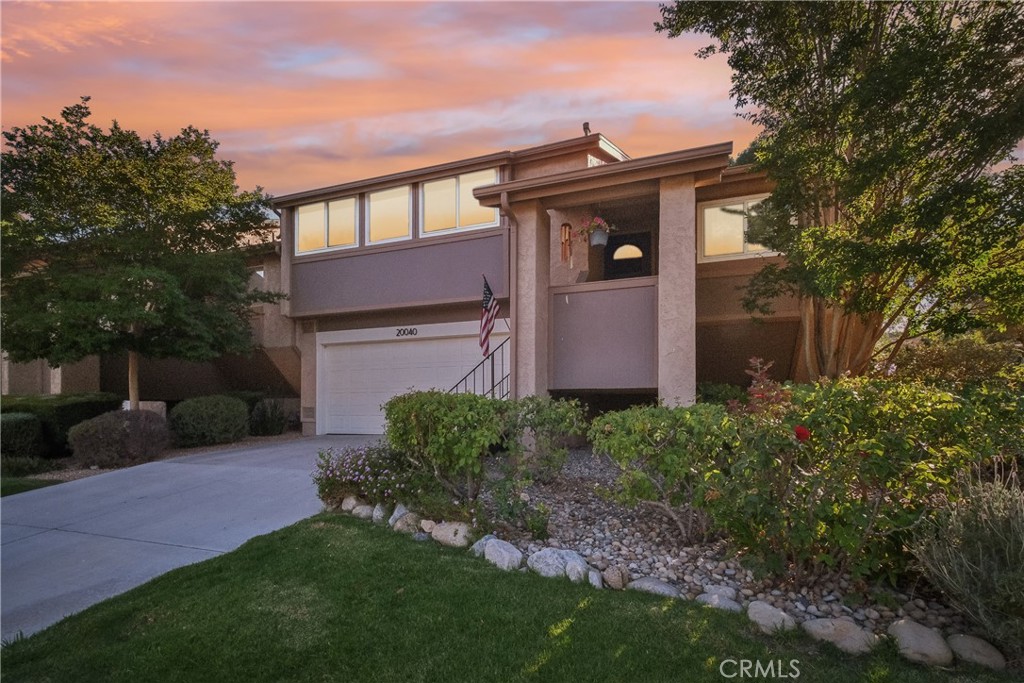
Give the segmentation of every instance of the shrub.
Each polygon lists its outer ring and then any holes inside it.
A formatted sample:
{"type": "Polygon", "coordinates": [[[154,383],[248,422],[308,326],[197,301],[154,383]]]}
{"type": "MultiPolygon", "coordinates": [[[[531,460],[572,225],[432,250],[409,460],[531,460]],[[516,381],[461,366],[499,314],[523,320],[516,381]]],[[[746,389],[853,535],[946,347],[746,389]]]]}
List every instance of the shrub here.
{"type": "Polygon", "coordinates": [[[1001,374],[1024,364],[1024,348],[1017,342],[987,342],[980,331],[947,339],[926,340],[916,345],[906,347],[897,355],[890,373],[893,378],[903,381],[918,381],[955,388],[986,382],[1001,374]]]}
{"type": "Polygon", "coordinates": [[[548,482],[558,475],[567,457],[566,439],[583,433],[585,424],[583,408],[578,400],[552,399],[546,396],[529,396],[518,400],[505,402],[503,406],[505,419],[504,434],[506,447],[513,456],[516,476],[548,482]]]}
{"type": "Polygon", "coordinates": [[[653,506],[672,519],[686,539],[691,539],[698,530],[703,535],[706,531],[703,515],[697,509],[698,493],[703,491],[705,473],[713,470],[736,445],[736,429],[722,405],[698,404],[688,408],[668,408],[664,406],[642,406],[604,414],[593,421],[589,435],[596,451],[610,455],[621,470],[616,483],[619,499],[628,504],[644,503],[653,506]]]}
{"type": "Polygon", "coordinates": [[[943,591],[954,604],[982,628],[990,638],[999,643],[1012,660],[1024,661],[1024,492],[1011,481],[973,483],[967,486],[961,499],[944,506],[935,520],[924,527],[913,546],[913,552],[928,579],[943,591]]]}
{"type": "Polygon", "coordinates": [[[45,459],[37,457],[12,457],[4,456],[0,458],[0,476],[5,477],[22,477],[49,471],[56,468],[54,461],[51,459],[45,459]]]}
{"type": "Polygon", "coordinates": [[[971,405],[952,394],[920,385],[858,379],[829,380],[804,388],[788,388],[755,378],[749,404],[735,412],[740,448],[721,452],[726,456],[707,476],[704,504],[714,520],[740,545],[749,548],[773,570],[817,573],[823,569],[849,570],[856,576],[887,574],[892,578],[904,569],[909,559],[904,549],[909,533],[940,502],[955,495],[954,477],[990,446],[971,405]]]}
{"type": "Polygon", "coordinates": [[[438,391],[411,392],[394,397],[384,405],[386,419],[385,436],[391,448],[404,456],[415,470],[431,474],[454,500],[472,503],[479,494],[483,478],[483,462],[491,447],[502,442],[505,424],[504,413],[507,407],[504,402],[473,394],[452,394],[438,391]]]}
{"type": "Polygon", "coordinates": [[[244,402],[240,399],[221,395],[214,395],[185,400],[175,406],[171,411],[169,417],[169,425],[178,446],[189,447],[233,442],[244,438],[248,432],[248,411],[244,402]]]}
{"type": "Polygon", "coordinates": [[[412,473],[408,461],[383,444],[355,448],[346,448],[337,453],[333,448],[320,451],[313,477],[321,501],[328,507],[338,507],[346,497],[356,495],[373,504],[380,503],[411,502],[412,486],[412,473]]]}
{"type": "Polygon", "coordinates": [[[166,449],[169,441],[169,433],[166,420],[152,411],[142,410],[133,411],[115,410],[82,422],[72,428],[69,433],[69,442],[77,459],[85,466],[116,467],[152,460],[166,449]]]}
{"type": "Polygon", "coordinates": [[[108,393],[88,393],[86,394],[70,394],[31,396],[5,397],[2,406],[3,412],[25,412],[35,414],[42,424],[43,434],[46,448],[45,457],[57,458],[67,456],[67,437],[69,429],[80,422],[121,407],[121,400],[118,396],[108,393]]]}
{"type": "Polygon", "coordinates": [[[42,424],[37,416],[31,413],[11,412],[0,414],[0,453],[5,457],[32,458],[37,457],[45,452],[45,444],[43,439],[42,424]]]}
{"type": "Polygon", "coordinates": [[[284,433],[288,425],[288,419],[280,403],[273,399],[261,399],[252,409],[249,418],[249,429],[251,434],[257,436],[272,436],[284,433]]]}
{"type": "Polygon", "coordinates": [[[224,392],[221,395],[239,399],[246,404],[247,410],[250,415],[259,403],[263,400],[266,395],[264,391],[250,390],[233,390],[224,392]]]}
{"type": "Polygon", "coordinates": [[[731,401],[745,402],[746,398],[746,392],[744,388],[738,385],[725,383],[706,383],[699,383],[697,389],[697,401],[703,403],[712,403],[726,405],[731,401]]]}

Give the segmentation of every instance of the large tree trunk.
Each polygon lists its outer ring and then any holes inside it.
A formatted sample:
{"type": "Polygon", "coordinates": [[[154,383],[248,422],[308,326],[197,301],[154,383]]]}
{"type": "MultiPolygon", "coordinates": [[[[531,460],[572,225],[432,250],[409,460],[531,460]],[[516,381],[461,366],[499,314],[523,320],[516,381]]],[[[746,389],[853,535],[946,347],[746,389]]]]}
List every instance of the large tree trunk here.
{"type": "Polygon", "coordinates": [[[800,301],[801,324],[797,345],[793,375],[796,382],[811,382],[821,377],[836,378],[844,374],[861,375],[869,370],[874,347],[882,335],[883,314],[871,314],[864,316],[848,313],[824,299],[813,297],[803,297],[800,301]]]}
{"type": "Polygon", "coordinates": [[[130,410],[139,410],[139,356],[137,351],[128,350],[128,384],[129,406],[130,410]]]}

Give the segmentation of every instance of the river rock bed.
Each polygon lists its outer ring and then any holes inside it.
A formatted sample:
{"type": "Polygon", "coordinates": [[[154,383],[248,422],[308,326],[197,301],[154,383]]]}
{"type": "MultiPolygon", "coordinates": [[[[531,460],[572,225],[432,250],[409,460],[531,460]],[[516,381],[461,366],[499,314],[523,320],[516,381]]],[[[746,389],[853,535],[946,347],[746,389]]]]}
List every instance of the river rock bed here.
{"type": "Polygon", "coordinates": [[[745,610],[751,602],[762,601],[783,610],[799,623],[811,619],[844,617],[878,634],[884,634],[892,624],[904,616],[948,634],[971,632],[957,610],[929,598],[896,592],[871,593],[879,602],[867,604],[849,576],[826,576],[797,582],[792,579],[759,579],[735,557],[730,557],[726,542],[719,540],[697,545],[685,542],[674,522],[648,506],[626,507],[612,500],[608,493],[619,471],[613,462],[586,449],[571,450],[560,476],[550,484],[535,483],[525,491],[531,505],[542,503],[551,510],[546,541],[537,541],[524,531],[501,526],[496,532],[528,556],[546,547],[570,549],[580,554],[592,566],[602,571],[610,567],[624,567],[631,580],[652,576],[678,588],[683,596],[694,600],[710,586],[726,586],[736,589],[736,600],[745,610]]]}

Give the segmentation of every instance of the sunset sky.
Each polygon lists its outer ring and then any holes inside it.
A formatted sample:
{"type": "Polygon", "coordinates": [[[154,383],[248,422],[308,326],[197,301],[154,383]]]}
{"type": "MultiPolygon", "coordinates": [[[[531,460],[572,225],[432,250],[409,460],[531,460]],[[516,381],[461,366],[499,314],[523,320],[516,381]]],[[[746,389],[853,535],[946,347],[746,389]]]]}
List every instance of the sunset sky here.
{"type": "Polygon", "coordinates": [[[507,2],[405,3],[383,2],[24,3],[2,2],[2,128],[41,122],[85,95],[92,95],[93,122],[106,127],[113,119],[147,137],[156,131],[170,136],[189,124],[208,129],[221,144],[220,156],[233,160],[241,188],[259,186],[276,195],[581,135],[583,120],[635,157],[731,140],[738,154],[757,131],[737,116],[728,94],[730,70],[723,59],[699,60],[692,53],[704,43],[696,37],[670,40],[652,27],[660,17],[657,2],[507,2]]]}

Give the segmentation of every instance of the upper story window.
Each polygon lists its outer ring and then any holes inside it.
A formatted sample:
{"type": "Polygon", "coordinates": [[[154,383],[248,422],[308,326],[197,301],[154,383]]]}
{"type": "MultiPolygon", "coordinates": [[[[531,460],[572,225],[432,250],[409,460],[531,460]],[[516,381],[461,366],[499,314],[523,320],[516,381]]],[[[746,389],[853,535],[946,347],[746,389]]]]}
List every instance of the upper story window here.
{"type": "Polygon", "coordinates": [[[461,229],[494,226],[498,224],[498,209],[482,207],[473,195],[473,189],[482,186],[497,183],[497,169],[488,169],[423,183],[422,188],[422,234],[425,235],[461,229]]]}
{"type": "Polygon", "coordinates": [[[758,205],[767,195],[724,200],[700,204],[698,210],[699,260],[708,261],[742,258],[771,252],[765,246],[747,241],[746,236],[749,215],[755,213],[758,205]]]}
{"type": "Polygon", "coordinates": [[[409,186],[401,186],[367,194],[368,228],[368,243],[371,244],[406,239],[411,236],[411,195],[409,186]]]}
{"type": "Polygon", "coordinates": [[[343,199],[301,206],[296,210],[296,251],[300,253],[332,248],[354,247],[358,245],[357,231],[358,205],[356,198],[351,197],[343,199]]]}

